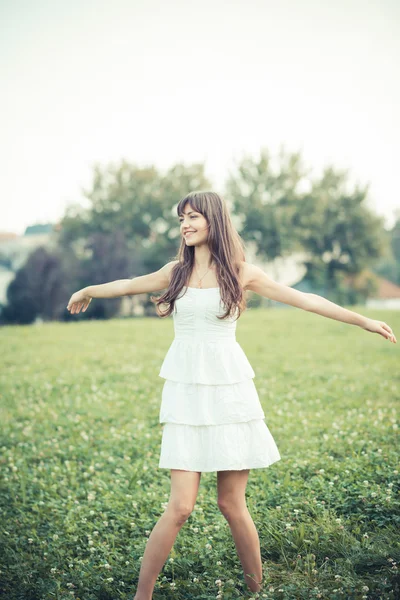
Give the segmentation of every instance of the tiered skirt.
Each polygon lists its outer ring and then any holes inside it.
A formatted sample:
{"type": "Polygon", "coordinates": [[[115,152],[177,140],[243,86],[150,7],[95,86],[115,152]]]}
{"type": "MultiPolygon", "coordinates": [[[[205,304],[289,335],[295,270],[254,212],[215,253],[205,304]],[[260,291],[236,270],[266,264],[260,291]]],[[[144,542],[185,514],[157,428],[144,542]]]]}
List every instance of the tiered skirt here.
{"type": "Polygon", "coordinates": [[[204,472],[227,470],[238,470],[268,467],[281,458],[278,449],[265,421],[265,417],[253,379],[254,372],[238,342],[220,343],[214,344],[210,342],[192,344],[174,339],[158,376],[165,378],[159,415],[159,420],[163,425],[159,468],[204,472]]]}

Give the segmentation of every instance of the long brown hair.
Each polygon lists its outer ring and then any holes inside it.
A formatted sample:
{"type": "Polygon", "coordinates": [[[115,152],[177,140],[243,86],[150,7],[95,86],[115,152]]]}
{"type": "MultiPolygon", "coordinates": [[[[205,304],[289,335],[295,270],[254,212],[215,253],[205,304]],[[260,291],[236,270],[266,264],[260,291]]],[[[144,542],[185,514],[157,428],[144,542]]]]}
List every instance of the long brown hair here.
{"type": "MultiPolygon", "coordinates": [[[[233,225],[226,202],[217,193],[210,191],[193,191],[180,200],[177,206],[177,216],[181,216],[185,206],[189,203],[194,210],[202,214],[207,221],[209,227],[207,241],[213,262],[216,267],[216,274],[220,289],[220,296],[226,307],[226,312],[218,319],[223,319],[230,315],[238,317],[246,307],[246,298],[239,279],[240,261],[245,261],[245,244],[233,225]]],[[[180,261],[172,268],[169,287],[160,297],[151,296],[151,301],[155,302],[157,314],[162,317],[167,317],[173,312],[177,296],[190,278],[194,266],[195,246],[187,246],[182,235],[181,243],[175,259],[180,261]],[[161,312],[160,305],[165,303],[168,308],[161,312]]]]}

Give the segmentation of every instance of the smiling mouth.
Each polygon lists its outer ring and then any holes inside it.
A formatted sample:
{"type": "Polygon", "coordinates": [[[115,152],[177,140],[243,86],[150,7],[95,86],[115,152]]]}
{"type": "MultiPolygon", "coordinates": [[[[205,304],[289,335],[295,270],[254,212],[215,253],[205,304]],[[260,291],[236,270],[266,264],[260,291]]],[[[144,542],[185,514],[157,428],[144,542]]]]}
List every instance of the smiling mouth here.
{"type": "Polygon", "coordinates": [[[184,234],[185,236],[186,237],[191,235],[195,233],[196,232],[188,232],[184,234]]]}

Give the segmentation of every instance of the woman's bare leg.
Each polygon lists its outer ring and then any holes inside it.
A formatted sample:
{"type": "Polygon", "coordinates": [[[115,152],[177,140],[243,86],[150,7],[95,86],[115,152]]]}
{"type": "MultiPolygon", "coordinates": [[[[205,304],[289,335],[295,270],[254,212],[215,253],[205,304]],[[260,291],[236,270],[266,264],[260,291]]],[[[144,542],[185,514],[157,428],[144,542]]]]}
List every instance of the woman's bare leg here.
{"type": "Polygon", "coordinates": [[[246,505],[245,496],[245,491],[249,474],[249,470],[240,470],[236,471],[219,471],[217,475],[218,497],[218,506],[224,516],[229,524],[236,547],[244,572],[246,582],[251,591],[256,592],[260,591],[262,580],[262,565],[259,538],[255,525],[246,505]]]}
{"type": "Polygon", "coordinates": [[[200,472],[171,469],[171,491],[169,501],[166,509],[154,527],[147,542],[141,565],[137,590],[133,600],[151,600],[154,587],[158,576],[170,552],[179,531],[192,512],[196,501],[201,476],[200,472]]]}

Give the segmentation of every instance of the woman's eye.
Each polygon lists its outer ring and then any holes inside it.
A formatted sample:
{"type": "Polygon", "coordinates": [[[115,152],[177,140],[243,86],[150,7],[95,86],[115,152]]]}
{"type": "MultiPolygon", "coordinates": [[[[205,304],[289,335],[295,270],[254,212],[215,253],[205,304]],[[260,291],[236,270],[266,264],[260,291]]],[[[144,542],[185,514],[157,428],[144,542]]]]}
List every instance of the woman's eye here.
{"type": "MultiPolygon", "coordinates": [[[[197,216],[194,216],[190,217],[190,219],[194,219],[199,218],[197,216]]],[[[179,222],[182,223],[183,221],[183,219],[179,219],[179,222]]]]}

